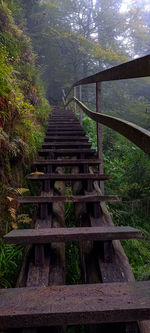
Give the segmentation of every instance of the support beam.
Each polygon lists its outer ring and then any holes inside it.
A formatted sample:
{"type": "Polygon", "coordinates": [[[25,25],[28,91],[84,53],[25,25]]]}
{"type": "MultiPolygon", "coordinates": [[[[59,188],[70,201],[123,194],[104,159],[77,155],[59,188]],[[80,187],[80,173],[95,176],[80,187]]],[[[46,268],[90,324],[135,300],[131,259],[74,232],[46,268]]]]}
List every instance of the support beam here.
{"type": "MultiPolygon", "coordinates": [[[[77,97],[77,94],[76,87],[74,87],[74,97],[77,97]]],[[[75,101],[74,106],[74,111],[76,115],[76,112],[77,106],[75,101]]]]}
{"type": "MultiPolygon", "coordinates": [[[[103,173],[103,167],[102,144],[102,127],[100,123],[98,121],[97,124],[97,147],[98,157],[100,161],[99,168],[99,172],[100,174],[103,173]]],[[[99,83],[96,83],[96,111],[97,113],[101,113],[101,82],[97,82],[99,83]]],[[[104,194],[104,183],[102,180],[100,183],[100,187],[103,194],[104,194]]]]}
{"type": "MultiPolygon", "coordinates": [[[[80,84],[79,89],[79,99],[82,103],[82,87],[80,84]]],[[[82,127],[82,118],[83,112],[81,108],[80,109],[80,124],[82,127]]]]}

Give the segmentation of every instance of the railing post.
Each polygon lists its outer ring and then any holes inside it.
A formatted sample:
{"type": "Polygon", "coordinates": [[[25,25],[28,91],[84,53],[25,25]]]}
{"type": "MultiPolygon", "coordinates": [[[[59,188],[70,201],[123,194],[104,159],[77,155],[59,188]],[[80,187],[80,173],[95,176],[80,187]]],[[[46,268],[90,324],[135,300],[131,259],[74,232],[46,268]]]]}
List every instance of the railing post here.
{"type": "Polygon", "coordinates": [[[62,100],[64,105],[64,109],[66,109],[66,97],[64,89],[62,89],[62,100]]]}
{"type": "MultiPolygon", "coordinates": [[[[103,172],[103,160],[102,143],[102,128],[101,124],[97,122],[97,145],[98,157],[100,161],[99,168],[99,173],[102,174],[103,172]]],[[[96,112],[101,113],[101,82],[97,82],[96,85],[96,112]]],[[[104,181],[101,181],[100,183],[100,187],[103,194],[104,194],[104,181]]]]}
{"type": "MultiPolygon", "coordinates": [[[[82,87],[80,84],[79,89],[79,99],[82,103],[82,87]]],[[[82,115],[83,113],[81,107],[80,109],[80,124],[82,127],[82,115]]]]}
{"type": "MultiPolygon", "coordinates": [[[[77,91],[75,86],[74,89],[74,97],[77,97],[77,91]]],[[[76,101],[74,104],[74,111],[76,115],[77,106],[76,105],[76,101]]]]}

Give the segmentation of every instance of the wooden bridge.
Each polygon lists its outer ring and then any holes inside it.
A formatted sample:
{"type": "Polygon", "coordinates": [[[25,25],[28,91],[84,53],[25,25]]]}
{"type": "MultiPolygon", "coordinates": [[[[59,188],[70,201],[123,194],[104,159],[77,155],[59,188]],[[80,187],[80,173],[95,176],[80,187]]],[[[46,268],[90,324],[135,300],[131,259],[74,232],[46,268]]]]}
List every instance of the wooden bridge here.
{"type": "Polygon", "coordinates": [[[32,229],[27,230],[13,230],[4,237],[5,242],[10,244],[25,244],[26,248],[20,274],[16,288],[0,289],[0,330],[11,332],[65,332],[68,325],[85,325],[85,332],[98,332],[105,333],[109,332],[122,333],[150,333],[150,281],[136,282],[120,242],[121,239],[142,238],[140,231],[130,227],[115,227],[104,202],[122,200],[116,195],[108,195],[104,193],[104,182],[110,178],[103,172],[101,134],[101,123],[112,128],[125,136],[146,152],[150,154],[150,132],[126,121],[113,117],[101,114],[101,81],[150,76],[150,55],[110,69],[75,83],[73,87],[85,84],[96,83],[96,112],[92,112],[80,101],[74,95],[73,99],[89,117],[97,122],[98,151],[91,149],[91,145],[82,127],[82,112],[80,112],[80,122],[76,117],[75,111],[66,109],[67,102],[65,93],[63,92],[64,109],[54,107],[49,121],[48,128],[42,148],[39,152],[39,159],[34,162],[34,170],[38,169],[39,173],[32,173],[27,177],[31,181],[41,181],[42,189],[39,196],[29,196],[17,198],[21,204],[36,204],[36,212],[32,225],[32,229]],[[65,285],[65,244],[74,241],[78,242],[79,253],[83,284],[77,285],[65,285]],[[65,202],[73,202],[76,227],[70,228],[65,227],[65,202]],[[66,189],[69,185],[70,195],[66,195],[66,189]]]}

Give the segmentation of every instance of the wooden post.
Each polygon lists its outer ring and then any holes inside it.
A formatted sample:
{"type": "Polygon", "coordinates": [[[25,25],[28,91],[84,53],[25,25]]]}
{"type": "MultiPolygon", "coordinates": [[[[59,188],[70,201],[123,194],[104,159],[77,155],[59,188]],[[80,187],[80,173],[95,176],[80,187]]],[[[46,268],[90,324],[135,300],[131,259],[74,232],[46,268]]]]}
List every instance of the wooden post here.
{"type": "MultiPolygon", "coordinates": [[[[97,145],[98,157],[100,161],[99,169],[99,173],[102,174],[103,172],[103,164],[102,141],[102,127],[100,123],[97,123],[97,145]]],[[[97,82],[99,83],[96,83],[96,112],[101,113],[101,82],[97,82]]],[[[101,181],[100,183],[100,187],[103,194],[104,194],[104,181],[101,181]]]]}
{"type": "Polygon", "coordinates": [[[64,106],[64,109],[66,109],[66,97],[64,89],[62,89],[62,98],[64,106]]]}
{"type": "MultiPolygon", "coordinates": [[[[74,97],[77,97],[77,94],[76,87],[74,87],[74,97]]],[[[77,106],[75,101],[74,106],[74,111],[76,115],[77,106]]]]}
{"type": "MultiPolygon", "coordinates": [[[[79,99],[82,103],[82,87],[80,84],[79,89],[79,99]]],[[[83,112],[81,108],[80,109],[80,124],[82,127],[82,116],[83,112]]]]}

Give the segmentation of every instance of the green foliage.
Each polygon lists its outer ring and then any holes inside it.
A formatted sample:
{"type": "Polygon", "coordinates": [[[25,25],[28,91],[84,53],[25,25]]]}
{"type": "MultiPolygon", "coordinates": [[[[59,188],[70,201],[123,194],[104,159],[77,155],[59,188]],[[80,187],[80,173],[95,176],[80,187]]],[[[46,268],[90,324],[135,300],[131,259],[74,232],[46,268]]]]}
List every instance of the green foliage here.
{"type": "Polygon", "coordinates": [[[136,279],[139,280],[146,280],[150,279],[150,268],[149,270],[150,264],[150,245],[149,241],[141,240],[142,241],[134,240],[130,240],[128,241],[124,241],[122,242],[127,256],[129,260],[131,266],[136,279]]]}
{"type": "MultiPolygon", "coordinates": [[[[35,66],[35,58],[29,38],[24,33],[15,23],[17,13],[19,13],[20,20],[23,19],[22,13],[23,9],[19,0],[16,2],[12,0],[7,3],[1,1],[0,6],[1,10],[0,19],[7,22],[7,27],[4,25],[0,33],[0,113],[1,117],[0,121],[0,125],[3,131],[8,135],[7,139],[2,135],[0,139],[2,142],[0,160],[8,161],[5,163],[9,166],[10,172],[14,165],[20,161],[22,167],[29,163],[35,155],[43,140],[47,118],[50,112],[50,107],[45,97],[45,94],[40,81],[40,68],[35,66]]],[[[4,172],[7,180],[7,168],[5,168],[4,172]]],[[[23,20],[21,24],[25,24],[23,20]]]]}
{"type": "MultiPolygon", "coordinates": [[[[79,253],[78,246],[76,242],[67,242],[66,245],[66,283],[70,285],[73,284],[80,284],[82,283],[80,267],[79,266],[79,253]]],[[[71,228],[76,226],[74,218],[74,208],[72,203],[66,203],[65,206],[65,217],[66,227],[67,227],[71,228]]],[[[77,332],[84,333],[85,331],[85,327],[83,326],[69,326],[71,327],[67,327],[67,333],[79,333],[77,332]]],[[[67,194],[71,196],[71,190],[69,186],[67,189],[67,194]]]]}
{"type": "Polygon", "coordinates": [[[111,130],[106,130],[104,133],[104,144],[105,154],[104,158],[105,164],[105,171],[110,174],[110,179],[108,187],[108,191],[111,191],[111,188],[116,190],[118,194],[122,196],[124,200],[131,200],[147,197],[149,196],[150,185],[150,164],[149,157],[133,144],[118,134],[113,133],[111,130]]]}
{"type": "MultiPolygon", "coordinates": [[[[24,34],[23,30],[25,22],[20,0],[14,1],[13,0],[5,1],[0,0],[0,84],[0,144],[1,148],[0,155],[0,178],[1,182],[0,199],[0,236],[14,228],[25,226],[31,221],[29,215],[31,210],[30,207],[26,213],[21,211],[16,215],[17,204],[14,199],[12,206],[12,198],[9,196],[10,203],[7,199],[9,187],[16,187],[20,190],[21,186],[25,184],[23,170],[29,168],[33,158],[36,154],[37,150],[41,145],[43,140],[48,118],[50,111],[50,107],[46,99],[40,78],[40,70],[35,64],[35,58],[29,37],[24,34]]],[[[15,287],[19,266],[21,262],[23,249],[19,246],[5,245],[0,237],[0,287],[15,287]]]]}
{"type": "MultiPolygon", "coordinates": [[[[104,163],[104,172],[110,176],[109,181],[105,182],[105,194],[114,194],[122,196],[122,203],[109,203],[109,210],[112,216],[115,225],[122,226],[120,225],[129,226],[140,229],[143,235],[143,240],[137,240],[123,241],[122,244],[127,255],[135,276],[137,280],[149,279],[150,275],[150,227],[150,201],[149,197],[150,187],[150,161],[149,157],[133,144],[123,137],[110,129],[103,127],[103,141],[104,163]]],[[[96,126],[92,120],[85,116],[84,115],[83,121],[84,128],[90,139],[94,148],[96,148],[97,143],[96,130],[96,126]]]]}
{"type": "Polygon", "coordinates": [[[1,238],[0,240],[0,287],[6,288],[7,287],[14,287],[17,279],[18,273],[18,268],[21,262],[22,257],[23,249],[21,246],[7,245],[4,244],[1,238]]]}
{"type": "Polygon", "coordinates": [[[92,148],[98,149],[97,148],[97,138],[96,125],[95,121],[92,121],[88,116],[84,115],[83,116],[83,126],[86,133],[88,135],[89,139],[92,143],[92,148]]]}
{"type": "MultiPolygon", "coordinates": [[[[150,176],[150,162],[149,157],[136,147],[125,139],[113,133],[109,138],[111,143],[108,149],[105,153],[104,164],[106,173],[110,174],[110,180],[105,186],[107,193],[121,195],[123,202],[118,204],[109,204],[109,208],[112,213],[114,222],[118,225],[129,225],[136,228],[139,228],[142,232],[144,240],[137,241],[139,240],[124,241],[123,244],[125,251],[128,257],[136,279],[140,280],[149,278],[150,252],[149,234],[150,234],[149,204],[150,176]]],[[[105,138],[104,140],[104,146],[106,143],[105,138]]]]}
{"type": "Polygon", "coordinates": [[[16,37],[9,33],[11,32],[1,32],[0,35],[0,44],[6,47],[6,48],[9,53],[9,60],[13,61],[12,62],[19,58],[20,58],[21,54],[20,43],[20,41],[16,39],[16,37]]]}
{"type": "MultiPolygon", "coordinates": [[[[5,47],[3,46],[1,46],[0,51],[0,96],[3,97],[7,96],[7,95],[10,91],[12,87],[11,80],[12,67],[9,63],[8,58],[8,54],[5,47]]],[[[5,110],[1,110],[1,112],[6,110],[4,109],[5,110]]],[[[2,106],[1,107],[2,109],[2,106]]]]}
{"type": "MultiPolygon", "coordinates": [[[[79,266],[79,256],[77,243],[73,242],[68,242],[66,245],[66,283],[70,285],[72,284],[76,284],[81,283],[81,274],[79,266]]],[[[69,203],[68,202],[65,206],[65,217],[66,227],[75,227],[74,214],[74,209],[73,204],[69,203]]]]}

